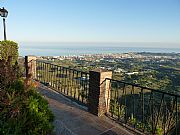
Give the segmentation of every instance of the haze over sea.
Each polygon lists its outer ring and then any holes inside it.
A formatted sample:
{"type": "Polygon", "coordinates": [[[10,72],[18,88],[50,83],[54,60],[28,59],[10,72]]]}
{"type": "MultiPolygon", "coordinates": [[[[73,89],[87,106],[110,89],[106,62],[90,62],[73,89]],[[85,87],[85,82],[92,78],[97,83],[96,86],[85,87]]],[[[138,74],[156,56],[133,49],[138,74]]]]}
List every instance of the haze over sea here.
{"type": "Polygon", "coordinates": [[[124,46],[118,46],[118,44],[106,44],[108,43],[102,44],[103,43],[99,44],[84,43],[86,44],[78,43],[55,43],[57,44],[49,43],[44,43],[46,44],[38,43],[34,44],[26,43],[21,43],[19,49],[20,56],[32,55],[39,56],[65,56],[74,55],[93,54],[102,54],[119,53],[138,52],[143,52],[162,53],[180,53],[180,48],[168,48],[172,46],[171,45],[167,45],[164,47],[158,47],[154,46],[152,47],[146,46],[148,47],[143,47],[143,45],[141,45],[138,47],[132,45],[132,47],[126,47],[127,44],[124,44],[124,46]]]}

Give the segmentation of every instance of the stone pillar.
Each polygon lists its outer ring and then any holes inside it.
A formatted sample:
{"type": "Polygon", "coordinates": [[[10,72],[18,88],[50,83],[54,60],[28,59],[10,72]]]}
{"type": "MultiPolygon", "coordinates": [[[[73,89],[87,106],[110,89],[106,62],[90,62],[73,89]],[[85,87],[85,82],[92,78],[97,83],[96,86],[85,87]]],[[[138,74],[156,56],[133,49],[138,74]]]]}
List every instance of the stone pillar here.
{"type": "Polygon", "coordinates": [[[112,78],[112,71],[108,71],[99,69],[92,71],[90,71],[89,87],[88,104],[88,108],[89,112],[98,116],[102,116],[103,115],[107,112],[109,112],[110,96],[110,82],[105,78],[112,78]]]}
{"type": "Polygon", "coordinates": [[[26,77],[35,78],[36,76],[36,58],[37,60],[36,56],[25,56],[25,63],[26,73],[26,77]]]}

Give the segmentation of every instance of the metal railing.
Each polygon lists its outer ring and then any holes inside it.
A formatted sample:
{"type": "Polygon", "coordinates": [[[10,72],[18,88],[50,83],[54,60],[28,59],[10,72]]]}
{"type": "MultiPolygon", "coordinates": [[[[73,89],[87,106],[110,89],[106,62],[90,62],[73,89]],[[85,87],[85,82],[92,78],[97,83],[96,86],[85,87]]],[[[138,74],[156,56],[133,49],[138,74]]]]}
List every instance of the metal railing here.
{"type": "Polygon", "coordinates": [[[107,115],[126,126],[127,126],[131,129],[135,130],[140,131],[146,134],[174,134],[179,135],[180,133],[180,96],[178,95],[173,94],[140,86],[135,84],[128,83],[116,80],[110,79],[105,79],[111,82],[109,83],[111,88],[110,93],[110,109],[107,115]]]}
{"type": "Polygon", "coordinates": [[[87,103],[87,99],[89,88],[89,73],[84,72],[69,68],[53,64],[47,61],[37,60],[36,61],[36,68],[32,69],[35,70],[32,75],[35,80],[37,80],[46,85],[49,86],[55,90],[75,100],[76,101],[78,101],[84,105],[88,104],[87,103]]]}
{"type": "MultiPolygon", "coordinates": [[[[108,90],[104,90],[110,92],[109,96],[108,101],[105,101],[108,106],[107,116],[111,118],[121,124],[131,129],[140,133],[149,134],[173,134],[180,135],[180,95],[175,94],[149,88],[143,87],[138,85],[116,80],[106,78],[104,82],[101,84],[104,89],[111,88],[108,90]]],[[[87,105],[88,100],[89,88],[89,73],[84,72],[69,68],[53,64],[47,61],[37,60],[35,61],[31,61],[29,67],[30,67],[33,78],[41,82],[42,83],[51,87],[57,91],[75,100],[84,105],[87,105]],[[36,67],[31,69],[32,63],[35,63],[36,67]]]]}

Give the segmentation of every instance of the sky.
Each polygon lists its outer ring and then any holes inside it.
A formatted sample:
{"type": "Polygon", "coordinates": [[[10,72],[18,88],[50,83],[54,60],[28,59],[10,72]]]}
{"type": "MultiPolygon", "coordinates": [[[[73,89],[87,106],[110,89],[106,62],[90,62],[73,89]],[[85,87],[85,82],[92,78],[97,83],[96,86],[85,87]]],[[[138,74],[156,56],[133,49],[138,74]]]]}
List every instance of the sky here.
{"type": "MultiPolygon", "coordinates": [[[[9,12],[6,22],[7,28],[7,38],[19,42],[44,42],[49,43],[53,42],[57,43],[61,42],[66,43],[66,42],[79,43],[130,43],[148,43],[148,46],[154,46],[163,47],[164,43],[167,46],[180,48],[180,0],[0,0],[1,7],[5,7],[9,12]]],[[[2,30],[2,34],[0,34],[0,39],[3,39],[3,26],[0,22],[0,30],[2,30]]]]}

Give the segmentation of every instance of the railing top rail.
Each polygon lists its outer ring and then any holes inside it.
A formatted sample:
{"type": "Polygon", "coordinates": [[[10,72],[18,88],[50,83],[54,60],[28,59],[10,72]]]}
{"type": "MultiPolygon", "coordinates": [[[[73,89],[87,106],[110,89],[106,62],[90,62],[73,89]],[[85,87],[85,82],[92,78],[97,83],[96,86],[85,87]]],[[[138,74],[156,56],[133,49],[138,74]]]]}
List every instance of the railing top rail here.
{"type": "Polygon", "coordinates": [[[156,92],[168,95],[180,98],[180,95],[168,92],[163,91],[150,88],[138,85],[139,84],[135,84],[126,82],[113,79],[107,78],[104,80],[116,81],[114,82],[122,83],[128,85],[135,86],[133,87],[138,87],[144,89],[145,89],[156,92]]]}
{"type": "Polygon", "coordinates": [[[48,64],[49,64],[60,67],[71,70],[85,74],[90,74],[88,72],[82,71],[75,69],[74,69],[67,67],[62,66],[55,64],[51,63],[50,61],[42,60],[35,60],[41,62],[48,64]]]}

